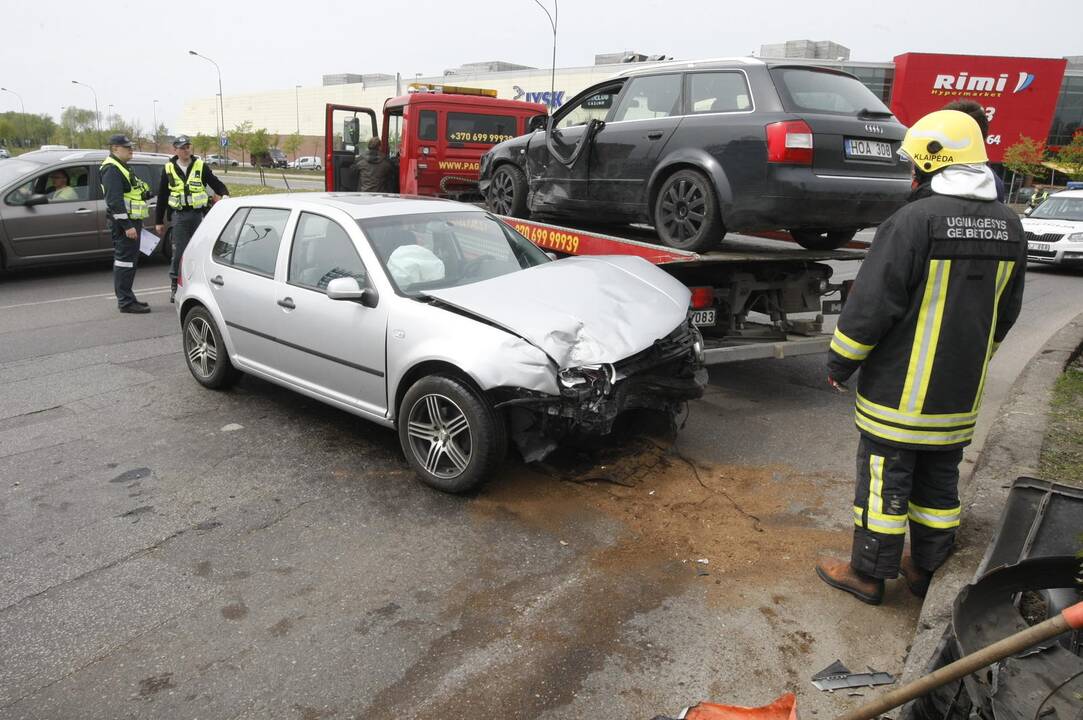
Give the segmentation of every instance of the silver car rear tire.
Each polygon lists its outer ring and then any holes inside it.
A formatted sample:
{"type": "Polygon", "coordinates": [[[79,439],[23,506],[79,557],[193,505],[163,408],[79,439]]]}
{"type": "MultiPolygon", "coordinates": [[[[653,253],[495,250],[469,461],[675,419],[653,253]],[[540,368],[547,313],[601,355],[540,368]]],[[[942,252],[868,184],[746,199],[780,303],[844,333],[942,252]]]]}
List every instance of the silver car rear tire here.
{"type": "Polygon", "coordinates": [[[504,420],[473,387],[461,379],[447,375],[431,375],[418,380],[406,393],[399,409],[399,437],[406,459],[422,482],[444,492],[453,493],[466,492],[484,481],[503,459],[507,444],[504,420]]]}

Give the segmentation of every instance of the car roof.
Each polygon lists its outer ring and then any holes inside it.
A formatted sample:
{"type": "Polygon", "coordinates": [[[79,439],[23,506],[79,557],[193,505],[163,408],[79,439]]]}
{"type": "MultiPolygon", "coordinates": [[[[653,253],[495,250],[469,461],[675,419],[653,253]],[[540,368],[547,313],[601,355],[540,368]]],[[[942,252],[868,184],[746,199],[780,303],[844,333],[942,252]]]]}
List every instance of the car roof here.
{"type": "Polygon", "coordinates": [[[1062,190],[1060,191],[1055,191],[1050,193],[1049,197],[1068,198],[1083,198],[1083,190],[1062,190]]]}
{"type": "Polygon", "coordinates": [[[316,211],[322,208],[335,208],[358,220],[404,215],[411,215],[441,212],[486,212],[477,206],[431,197],[373,193],[331,192],[295,193],[249,196],[231,199],[242,206],[311,210],[316,211]]]}
{"type": "Polygon", "coordinates": [[[778,67],[790,67],[812,69],[849,75],[844,71],[817,63],[817,61],[808,61],[800,59],[785,59],[781,58],[766,60],[753,57],[722,57],[698,60],[675,60],[652,63],[638,63],[626,70],[617,73],[614,78],[630,77],[664,71],[683,70],[704,70],[761,67],[771,68],[778,67]]]}
{"type": "MultiPolygon", "coordinates": [[[[57,162],[95,161],[99,163],[109,155],[109,151],[101,150],[75,149],[60,149],[56,150],[41,150],[25,153],[19,156],[20,159],[43,165],[51,164],[57,162]]],[[[171,156],[165,154],[134,152],[132,162],[145,162],[158,161],[163,162],[171,156]]]]}

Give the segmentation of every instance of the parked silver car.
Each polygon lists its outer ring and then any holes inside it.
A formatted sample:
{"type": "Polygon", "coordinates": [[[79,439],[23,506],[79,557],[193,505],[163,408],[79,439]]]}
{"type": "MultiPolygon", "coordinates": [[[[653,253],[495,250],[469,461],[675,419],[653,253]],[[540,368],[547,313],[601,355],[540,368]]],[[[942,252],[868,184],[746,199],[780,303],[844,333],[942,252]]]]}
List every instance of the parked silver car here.
{"type": "Polygon", "coordinates": [[[225,388],[244,371],[397,430],[406,458],[424,483],[455,493],[475,486],[502,460],[509,437],[528,460],[543,457],[570,433],[609,433],[618,414],[631,408],[650,408],[675,415],[686,400],[700,395],[707,376],[702,366],[702,340],[688,321],[690,290],[653,265],[634,257],[578,257],[555,261],[504,224],[476,207],[444,201],[379,195],[301,194],[227,199],[213,208],[184,253],[177,302],[187,363],[195,379],[209,388],[225,388]]]}
{"type": "MultiPolygon", "coordinates": [[[[107,155],[107,151],[63,149],[25,153],[0,164],[0,269],[112,257],[113,249],[99,175],[99,166],[107,155]]],[[[136,152],[129,164],[133,172],[156,190],[168,156],[136,152]]],[[[171,243],[160,243],[163,253],[168,253],[171,243]]],[[[157,199],[148,200],[152,211],[157,199]]]]}

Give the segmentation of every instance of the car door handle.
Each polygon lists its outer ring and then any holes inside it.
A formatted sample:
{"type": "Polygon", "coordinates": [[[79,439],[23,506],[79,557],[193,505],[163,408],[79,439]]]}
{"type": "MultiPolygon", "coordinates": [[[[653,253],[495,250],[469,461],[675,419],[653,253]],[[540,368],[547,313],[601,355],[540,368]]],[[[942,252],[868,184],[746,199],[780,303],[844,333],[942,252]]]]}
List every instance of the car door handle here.
{"type": "Polygon", "coordinates": [[[651,140],[655,140],[660,139],[663,135],[663,131],[652,131],[647,133],[647,138],[651,140]]]}
{"type": "Polygon", "coordinates": [[[291,309],[295,309],[296,305],[290,296],[277,301],[278,305],[284,308],[291,309]]]}
{"type": "Polygon", "coordinates": [[[88,208],[79,208],[75,210],[75,214],[86,214],[92,212],[92,210],[88,208]]]}
{"type": "Polygon", "coordinates": [[[220,274],[210,279],[211,283],[220,287],[224,285],[224,281],[220,274]]]}

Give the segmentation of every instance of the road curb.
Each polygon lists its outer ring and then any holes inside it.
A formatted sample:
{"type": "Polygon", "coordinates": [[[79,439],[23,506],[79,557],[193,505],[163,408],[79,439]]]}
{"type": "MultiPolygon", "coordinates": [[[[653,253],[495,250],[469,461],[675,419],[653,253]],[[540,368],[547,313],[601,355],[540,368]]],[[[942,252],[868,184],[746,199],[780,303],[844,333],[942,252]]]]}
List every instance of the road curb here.
{"type": "Polygon", "coordinates": [[[1017,379],[991,428],[970,479],[959,487],[963,511],[963,522],[957,537],[956,551],[936,574],[923,605],[900,682],[907,682],[926,672],[950,619],[954,599],[963,586],[971,582],[997,527],[1010,485],[1020,475],[1037,475],[1041,449],[1047,427],[1052,387],[1067,367],[1083,350],[1083,312],[1059,330],[1030,361],[1017,379]]]}

